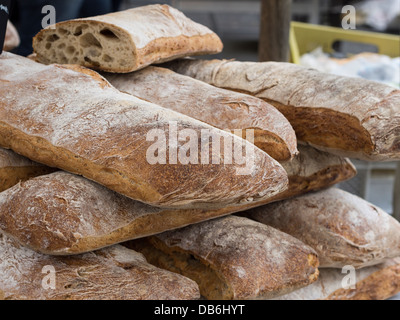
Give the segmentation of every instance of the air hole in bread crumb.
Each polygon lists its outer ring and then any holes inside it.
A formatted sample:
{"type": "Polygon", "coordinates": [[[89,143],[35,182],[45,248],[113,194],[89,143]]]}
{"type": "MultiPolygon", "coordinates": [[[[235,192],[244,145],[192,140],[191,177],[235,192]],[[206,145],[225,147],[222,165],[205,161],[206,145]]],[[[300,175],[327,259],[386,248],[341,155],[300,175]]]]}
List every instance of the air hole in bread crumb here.
{"type": "Polygon", "coordinates": [[[86,57],[84,58],[85,62],[89,63],[90,65],[96,67],[100,67],[100,63],[99,63],[95,61],[94,61],[88,57],[86,57]]]}
{"type": "Polygon", "coordinates": [[[63,49],[67,46],[65,45],[67,44],[63,43],[59,45],[58,44],[57,48],[62,50],[63,49]]]}
{"type": "Polygon", "coordinates": [[[69,46],[66,50],[66,54],[69,55],[73,55],[75,52],[75,48],[73,46],[69,46]]]}
{"type": "Polygon", "coordinates": [[[71,33],[69,31],[63,28],[58,28],[57,30],[60,35],[65,35],[71,33]]]}
{"type": "Polygon", "coordinates": [[[53,34],[49,36],[48,35],[47,40],[49,42],[54,42],[60,39],[60,37],[55,34],[53,34]]]}
{"type": "Polygon", "coordinates": [[[113,62],[114,60],[115,59],[110,56],[105,54],[102,59],[106,62],[113,62]]]}
{"type": "Polygon", "coordinates": [[[101,44],[92,33],[87,33],[80,38],[80,42],[81,46],[85,48],[93,46],[95,47],[102,48],[101,44]]]}
{"type": "Polygon", "coordinates": [[[110,40],[119,40],[119,37],[112,31],[108,29],[104,29],[100,31],[100,34],[110,40]]]}
{"type": "Polygon", "coordinates": [[[90,49],[88,53],[89,56],[95,57],[99,57],[101,54],[102,53],[95,49],[90,49]]]}
{"type": "Polygon", "coordinates": [[[81,28],[80,26],[76,28],[74,32],[74,36],[78,36],[82,35],[83,31],[82,30],[82,26],[81,28]]]}
{"type": "Polygon", "coordinates": [[[45,48],[48,50],[51,48],[52,44],[53,43],[47,42],[45,48]]]}

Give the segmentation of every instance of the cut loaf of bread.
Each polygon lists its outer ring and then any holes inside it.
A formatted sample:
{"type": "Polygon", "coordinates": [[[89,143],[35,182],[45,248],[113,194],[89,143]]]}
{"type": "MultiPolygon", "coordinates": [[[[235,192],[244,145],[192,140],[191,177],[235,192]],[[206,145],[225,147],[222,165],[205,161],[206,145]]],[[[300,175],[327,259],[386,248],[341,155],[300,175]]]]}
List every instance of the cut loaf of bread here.
{"type": "Polygon", "coordinates": [[[141,254],[121,246],[115,246],[108,249],[73,257],[52,257],[36,253],[21,246],[17,243],[4,235],[0,234],[0,300],[171,300],[184,300],[200,298],[199,289],[195,282],[180,275],[159,269],[149,264],[141,254]]]}
{"type": "Polygon", "coordinates": [[[186,59],[170,63],[165,66],[179,73],[184,74],[218,87],[250,94],[264,100],[273,105],[285,115],[295,129],[298,139],[314,146],[319,149],[342,156],[366,160],[379,161],[400,160],[400,90],[380,83],[359,78],[352,78],[322,73],[318,71],[288,63],[266,62],[262,63],[213,60],[211,61],[186,59]]]}
{"type": "Polygon", "coordinates": [[[33,40],[33,47],[39,61],[46,64],[54,63],[69,64],[77,64],[105,71],[123,73],[135,71],[153,63],[159,63],[186,56],[217,53],[222,51],[223,45],[218,36],[208,28],[192,21],[179,11],[167,5],[151,5],[100,16],[57,23],[54,29],[50,28],[42,30],[33,40]]]}
{"type": "Polygon", "coordinates": [[[3,48],[5,51],[10,51],[19,46],[20,42],[20,38],[18,32],[14,26],[10,21],[8,21],[6,31],[5,39],[4,43],[3,48]]]}
{"type": "Polygon", "coordinates": [[[293,292],[287,295],[277,298],[277,300],[385,300],[391,298],[400,292],[400,258],[396,258],[388,261],[380,265],[357,270],[355,274],[355,288],[349,287],[350,282],[346,280],[353,276],[347,271],[344,273],[337,269],[324,269],[320,270],[320,275],[318,280],[309,286],[293,292]]]}
{"type": "Polygon", "coordinates": [[[111,245],[130,240],[160,233],[236,212],[241,207],[229,207],[212,210],[189,209],[185,210],[155,208],[130,199],[86,179],[72,174],[60,171],[49,175],[39,177],[17,185],[0,194],[0,230],[24,245],[38,252],[54,255],[69,255],[83,253],[103,248],[111,245]]]}
{"type": "Polygon", "coordinates": [[[246,128],[254,131],[254,143],[276,160],[281,161],[291,160],[297,152],[297,141],[295,132],[288,121],[277,109],[258,98],[214,87],[203,82],[173,72],[167,69],[155,67],[150,67],[134,73],[117,75],[109,74],[104,75],[110,83],[120,90],[161,106],[181,113],[202,121],[223,130],[239,130],[238,135],[244,138],[249,138],[246,134],[246,128]]]}
{"type": "Polygon", "coordinates": [[[0,146],[7,148],[38,162],[84,176],[129,197],[158,207],[179,208],[211,208],[240,205],[266,199],[286,189],[288,183],[287,174],[280,164],[252,144],[234,135],[215,128],[192,118],[120,92],[95,72],[78,66],[68,67],[57,65],[46,66],[6,52],[0,58],[0,146]],[[242,153],[243,157],[233,158],[233,152],[225,152],[225,147],[235,145],[242,153]],[[191,132],[190,143],[184,135],[191,132]]]}
{"type": "Polygon", "coordinates": [[[148,238],[136,240],[124,245],[143,253],[150,263],[162,268],[179,273],[196,281],[199,285],[202,296],[208,299],[226,300],[237,299],[256,299],[271,298],[284,294],[313,283],[318,278],[318,260],[314,251],[296,239],[274,229],[248,219],[233,216],[229,216],[224,218],[206,222],[148,238]]]}
{"type": "Polygon", "coordinates": [[[321,268],[340,268],[350,265],[356,268],[361,268],[379,264],[387,259],[400,256],[400,223],[388,214],[375,206],[356,196],[335,188],[276,203],[250,210],[246,216],[291,235],[313,248],[318,254],[321,268]]]}
{"type": "Polygon", "coordinates": [[[51,173],[57,170],[34,162],[13,152],[13,151],[0,148],[0,192],[8,189],[15,185],[21,181],[25,181],[31,178],[51,173]]]}

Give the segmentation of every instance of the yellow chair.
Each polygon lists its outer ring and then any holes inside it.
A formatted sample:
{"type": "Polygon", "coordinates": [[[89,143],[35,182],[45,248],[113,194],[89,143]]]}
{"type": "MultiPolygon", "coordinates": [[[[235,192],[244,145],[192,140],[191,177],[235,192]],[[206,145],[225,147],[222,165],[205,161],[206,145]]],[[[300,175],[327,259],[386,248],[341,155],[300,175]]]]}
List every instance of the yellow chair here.
{"type": "Polygon", "coordinates": [[[296,22],[292,22],[291,27],[290,41],[291,55],[292,62],[299,64],[300,62],[300,57],[304,54],[312,51],[318,47],[322,47],[323,51],[327,53],[333,53],[333,44],[338,41],[346,41],[366,44],[375,45],[378,49],[378,53],[390,56],[391,57],[400,57],[400,37],[395,35],[391,35],[373,32],[350,30],[346,30],[339,28],[296,22]]]}

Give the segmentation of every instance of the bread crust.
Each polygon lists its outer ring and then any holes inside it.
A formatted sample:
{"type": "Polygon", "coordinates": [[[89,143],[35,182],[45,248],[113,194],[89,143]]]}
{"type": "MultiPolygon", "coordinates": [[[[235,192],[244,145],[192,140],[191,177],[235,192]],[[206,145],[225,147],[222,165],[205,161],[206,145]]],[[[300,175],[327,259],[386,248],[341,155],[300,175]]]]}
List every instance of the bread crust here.
{"type": "Polygon", "coordinates": [[[275,108],[259,99],[230,91],[217,88],[192,78],[175,73],[167,69],[156,67],[149,67],[143,70],[133,73],[122,75],[105,74],[106,79],[119,90],[133,95],[137,97],[173,110],[214,126],[222,130],[243,130],[250,129],[254,130],[254,139],[256,145],[276,160],[281,161],[291,160],[297,153],[297,141],[295,132],[285,117],[275,108]]]}
{"type": "Polygon", "coordinates": [[[251,94],[273,105],[287,117],[295,130],[299,140],[307,143],[319,149],[341,156],[356,158],[373,161],[391,161],[400,159],[400,91],[392,87],[363,79],[345,77],[322,73],[315,70],[287,63],[267,62],[263,63],[243,62],[220,60],[204,61],[187,59],[167,64],[166,66],[179,73],[190,76],[218,87],[251,94]]]}
{"type": "Polygon", "coordinates": [[[157,235],[147,239],[127,244],[143,253],[150,262],[160,267],[175,271],[192,278],[199,283],[201,294],[208,299],[255,299],[272,298],[310,284],[318,278],[318,260],[314,251],[299,241],[274,229],[247,219],[233,216],[223,218],[194,225],[178,230],[157,235]],[[201,271],[205,268],[211,269],[218,279],[220,286],[214,289],[215,283],[208,283],[202,277],[207,277],[207,273],[201,272],[195,276],[189,259],[195,259],[205,267],[201,271]],[[160,255],[150,254],[152,250],[160,251],[170,259],[160,259],[160,255]],[[183,254],[189,255],[187,263],[179,261],[179,256],[183,254]]]}
{"type": "Polygon", "coordinates": [[[222,51],[223,46],[221,41],[217,35],[206,27],[196,23],[189,19],[182,13],[167,5],[150,5],[100,16],[74,20],[58,23],[55,30],[47,29],[41,31],[33,40],[33,46],[38,59],[42,63],[77,63],[91,68],[110,72],[125,73],[141,69],[153,63],[160,63],[187,56],[218,53],[222,51]]]}
{"type": "Polygon", "coordinates": [[[358,268],[362,268],[379,264],[388,259],[400,256],[400,223],[388,214],[382,210],[362,199],[339,189],[332,188],[323,191],[253,209],[248,212],[247,216],[257,221],[268,225],[293,236],[316,250],[319,256],[321,268],[341,268],[348,265],[358,268]]]}
{"type": "Polygon", "coordinates": [[[173,208],[194,208],[211,209],[260,201],[271,197],[287,188],[288,180],[284,169],[273,159],[250,143],[199,121],[125,94],[112,87],[107,81],[93,71],[77,72],[65,67],[56,65],[46,66],[5,52],[0,59],[0,146],[11,149],[35,161],[84,176],[129,197],[155,206],[173,208]],[[148,133],[154,130],[166,137],[166,155],[185,148],[186,141],[178,141],[177,146],[169,142],[171,123],[175,123],[178,132],[187,129],[193,130],[198,140],[197,155],[200,163],[202,158],[202,135],[205,130],[215,139],[221,141],[221,149],[209,148],[209,159],[220,159],[219,163],[202,164],[162,163],[151,164],[146,154],[155,143],[147,138],[148,133]],[[223,142],[230,140],[247,150],[246,159],[248,163],[241,164],[225,164],[223,142]],[[238,171],[245,169],[250,162],[250,175],[239,175],[238,171]]]}
{"type": "Polygon", "coordinates": [[[0,233],[0,300],[170,300],[199,299],[199,288],[193,281],[181,276],[155,267],[147,263],[146,259],[141,254],[121,246],[116,246],[103,250],[73,257],[52,257],[36,253],[21,246],[16,242],[0,233]],[[46,281],[46,276],[49,277],[50,270],[55,271],[55,289],[46,289],[43,284],[50,285],[46,281]]]}
{"type": "Polygon", "coordinates": [[[281,163],[288,175],[289,179],[289,189],[275,197],[276,201],[287,199],[314,191],[318,191],[335,185],[341,182],[347,181],[356,176],[357,170],[349,159],[336,156],[313,148],[305,145],[298,145],[299,153],[294,160],[281,163]]]}

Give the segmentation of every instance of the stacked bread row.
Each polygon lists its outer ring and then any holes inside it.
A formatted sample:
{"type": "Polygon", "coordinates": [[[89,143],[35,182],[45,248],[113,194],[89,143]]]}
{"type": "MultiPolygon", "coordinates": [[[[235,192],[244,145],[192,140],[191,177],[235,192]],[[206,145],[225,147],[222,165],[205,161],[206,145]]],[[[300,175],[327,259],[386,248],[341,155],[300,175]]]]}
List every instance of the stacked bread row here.
{"type": "Polygon", "coordinates": [[[399,291],[400,224],[381,210],[361,199],[337,189],[322,190],[355,176],[357,170],[345,156],[376,160],[400,160],[399,91],[371,82],[327,75],[288,64],[189,60],[174,60],[184,56],[220,52],[223,45],[214,33],[190,20],[172,7],[155,5],[103,16],[60,23],[53,29],[42,30],[34,41],[37,62],[7,53],[0,56],[0,146],[14,151],[27,159],[6,150],[0,150],[0,174],[3,191],[0,195],[0,228],[2,232],[0,250],[0,299],[196,299],[202,296],[208,299],[297,299],[352,298],[385,299],[399,291]],[[355,288],[342,288],[341,269],[349,266],[360,270],[355,288]],[[49,290],[43,287],[41,269],[52,265],[57,279],[56,288],[49,290]],[[227,140],[245,154],[245,162],[226,161],[230,155],[227,140]],[[62,63],[73,63],[110,73],[99,74],[84,67],[62,63]],[[146,66],[173,60],[161,68],[146,66]],[[253,132],[254,141],[246,141],[248,131],[253,132]],[[203,148],[205,131],[211,141],[203,148]],[[214,161],[195,163],[205,158],[214,161]]]}

